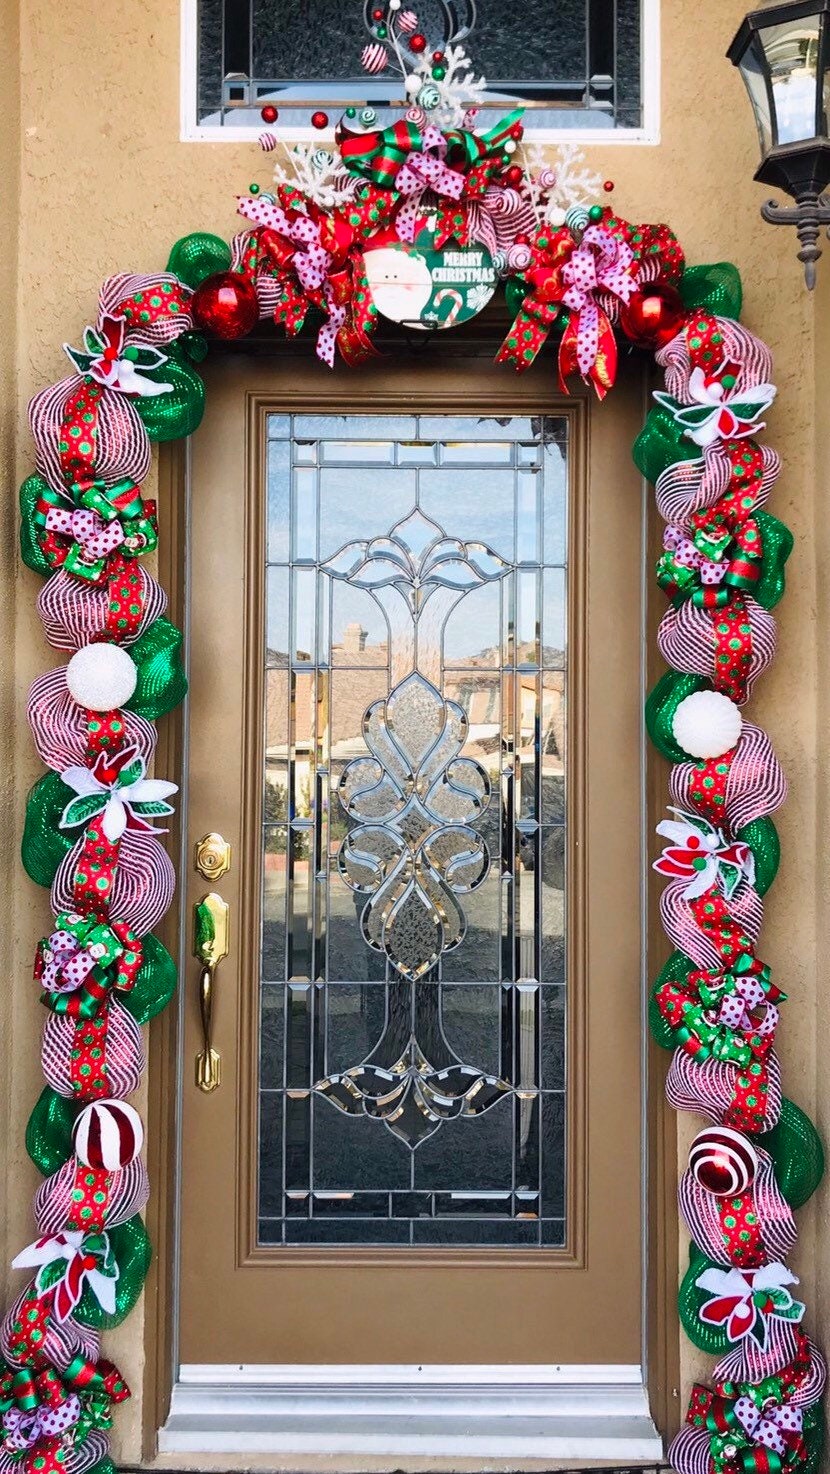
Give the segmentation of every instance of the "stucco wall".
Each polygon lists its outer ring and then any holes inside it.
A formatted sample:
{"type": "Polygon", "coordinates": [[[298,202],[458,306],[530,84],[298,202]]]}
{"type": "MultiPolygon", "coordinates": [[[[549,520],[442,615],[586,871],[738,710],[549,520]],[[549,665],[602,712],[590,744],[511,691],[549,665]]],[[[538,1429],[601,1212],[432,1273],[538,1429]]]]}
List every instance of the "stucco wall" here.
{"type": "MultiPolygon", "coordinates": [[[[0,132],[0,307],[0,429],[4,430],[1,578],[4,685],[0,710],[0,780],[8,845],[3,847],[0,928],[5,964],[0,992],[1,1094],[7,1106],[0,1146],[5,1149],[7,1249],[31,1238],[30,1194],[36,1177],[22,1150],[25,1121],[41,1086],[37,1050],[42,1013],[30,980],[32,948],[49,918],[46,895],[27,882],[16,855],[26,790],[40,772],[25,729],[25,694],[31,678],[52,662],[33,608],[39,581],[13,561],[15,487],[32,465],[24,410],[33,391],[67,371],[60,346],[93,317],[99,280],[115,270],[163,268],[172,241],[195,227],[230,236],[235,226],[234,196],[252,178],[267,179],[267,165],[252,145],[183,144],[178,141],[179,19],[177,0],[124,0],[116,7],[95,7],[77,0],[0,0],[0,67],[5,127],[0,132]]],[[[762,194],[752,181],[756,142],[741,83],[722,55],[744,10],[740,0],[663,0],[662,143],[658,146],[592,148],[591,163],[616,181],[615,207],[629,219],[666,219],[677,229],[691,261],[734,260],[744,274],[747,322],[773,347],[779,398],[768,425],[786,465],[771,507],[797,535],[788,596],[782,608],[780,659],[761,685],[752,711],[769,731],[792,783],[792,796],[780,819],[784,863],[768,904],[761,951],[792,998],[779,1035],[786,1088],[805,1109],[817,1113],[827,1135],[830,1098],[820,1043],[830,1007],[817,954],[827,930],[828,857],[826,781],[816,758],[826,705],[830,593],[816,578],[817,559],[829,541],[821,474],[830,416],[823,387],[829,382],[830,254],[813,300],[804,292],[791,233],[762,225],[757,213],[762,194]]],[[[816,1223],[829,1243],[825,1202],[802,1211],[796,1264],[803,1272],[812,1328],[830,1321],[830,1270],[816,1282],[816,1223]]],[[[143,1326],[140,1310],[108,1344],[136,1389],[140,1388],[143,1326]]],[[[140,1457],[140,1397],[119,1412],[115,1453],[128,1462],[140,1457]]],[[[684,1346],[684,1376],[693,1373],[695,1356],[684,1346]]]]}

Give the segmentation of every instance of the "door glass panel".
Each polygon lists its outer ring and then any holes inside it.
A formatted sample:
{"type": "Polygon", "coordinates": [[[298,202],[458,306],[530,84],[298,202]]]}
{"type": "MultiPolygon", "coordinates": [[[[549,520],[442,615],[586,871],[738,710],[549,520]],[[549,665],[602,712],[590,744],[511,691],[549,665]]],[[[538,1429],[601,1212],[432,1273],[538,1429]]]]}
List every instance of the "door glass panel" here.
{"type": "Polygon", "coordinates": [[[272,416],[268,417],[264,770],[260,1044],[259,1239],[264,1244],[557,1246],[566,1242],[566,800],[567,420],[563,417],[272,416]]]}

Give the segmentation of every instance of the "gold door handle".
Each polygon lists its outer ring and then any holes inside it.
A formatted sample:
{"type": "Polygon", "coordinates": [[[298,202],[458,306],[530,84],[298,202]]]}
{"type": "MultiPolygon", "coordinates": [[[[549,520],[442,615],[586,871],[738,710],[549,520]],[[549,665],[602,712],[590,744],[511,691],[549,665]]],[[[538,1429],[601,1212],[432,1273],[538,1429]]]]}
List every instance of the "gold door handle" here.
{"type": "Polygon", "coordinates": [[[203,1049],[196,1057],[195,1077],[197,1088],[209,1094],[218,1087],[221,1081],[221,1060],[212,1043],[213,1011],[216,971],[220,962],[229,954],[229,906],[217,893],[208,893],[194,906],[194,955],[201,964],[199,983],[199,1003],[203,1035],[203,1049]]]}

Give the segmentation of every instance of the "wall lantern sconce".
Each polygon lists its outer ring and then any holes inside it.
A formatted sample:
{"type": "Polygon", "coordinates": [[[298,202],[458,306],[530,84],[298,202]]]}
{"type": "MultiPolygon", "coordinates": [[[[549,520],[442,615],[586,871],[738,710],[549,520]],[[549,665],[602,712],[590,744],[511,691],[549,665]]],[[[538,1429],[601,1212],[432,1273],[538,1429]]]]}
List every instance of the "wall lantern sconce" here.
{"type": "Polygon", "coordinates": [[[816,277],[816,262],[822,253],[818,243],[821,226],[830,225],[830,200],[822,193],[830,181],[830,137],[828,133],[828,110],[830,106],[830,0],[791,0],[787,3],[771,4],[747,14],[726,55],[740,70],[752,104],[761,147],[761,162],[754,179],[780,188],[795,200],[795,206],[784,206],[772,199],[761,206],[761,214],[768,223],[795,225],[800,245],[798,258],[803,262],[807,287],[812,290],[816,277]]]}

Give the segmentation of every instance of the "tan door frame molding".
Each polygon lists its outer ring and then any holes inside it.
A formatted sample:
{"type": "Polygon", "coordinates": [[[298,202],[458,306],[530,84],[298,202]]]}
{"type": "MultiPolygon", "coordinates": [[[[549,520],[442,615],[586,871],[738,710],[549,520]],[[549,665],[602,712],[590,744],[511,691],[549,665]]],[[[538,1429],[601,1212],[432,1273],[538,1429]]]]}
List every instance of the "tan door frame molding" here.
{"type": "MultiPolygon", "coordinates": [[[[642,978],[643,1130],[646,1158],[642,1165],[644,1219],[642,1368],[612,1368],[563,1368],[559,1374],[542,1366],[478,1367],[237,1367],[190,1370],[187,1386],[179,1382],[170,1408],[176,1370],[177,1241],[181,1010],[192,1005],[189,917],[174,907],[167,917],[164,940],[180,965],[180,1007],[158,1017],[151,1026],[148,1117],[149,1168],[155,1188],[147,1220],[156,1250],[145,1299],[144,1460],[161,1465],[198,1468],[208,1464],[203,1427],[211,1424],[210,1453],[217,1457],[245,1453],[282,1463],[287,1451],[308,1457],[348,1453],[379,1456],[384,1451],[373,1432],[359,1433],[389,1418],[410,1427],[413,1395],[426,1410],[422,1427],[395,1437],[395,1458],[455,1456],[509,1458],[654,1460],[660,1452],[651,1419],[666,1437],[678,1422],[677,1243],[675,1227],[676,1120],[663,1103],[663,1057],[648,1041],[645,1004],[647,984],[659,965],[661,943],[655,897],[644,881],[642,902],[649,905],[642,978]],[[509,1403],[513,1421],[508,1439],[499,1410],[509,1403]],[[235,1425],[242,1399],[245,1404],[245,1442],[235,1425]],[[336,1410],[348,1405],[348,1419],[336,1410]]],[[[159,466],[159,504],[167,535],[160,577],[170,591],[171,617],[188,633],[189,448],[168,446],[159,466]]],[[[314,413],[385,412],[402,409],[400,390],[357,400],[345,374],[319,380],[319,391],[292,406],[273,396],[274,407],[314,413]]],[[[160,762],[181,786],[180,816],[170,844],[178,848],[182,891],[192,857],[184,851],[187,832],[186,711],[167,718],[160,733],[160,762]]],[[[655,530],[645,485],[639,506],[629,510],[642,518],[643,569],[632,571],[632,598],[640,601],[650,635],[658,617],[646,594],[655,530]]],[[[633,850],[646,876],[646,837],[654,821],[663,774],[650,753],[636,776],[642,793],[642,829],[633,850]]],[[[484,368],[475,406],[441,397],[438,412],[512,410],[510,384],[484,368]]],[[[643,696],[655,673],[643,664],[638,676],[643,696]]],[[[243,1259],[250,1239],[246,1225],[239,1246],[243,1259]]],[[[644,419],[648,385],[641,382],[644,419]]],[[[276,345],[268,351],[291,353],[276,345]]]]}

